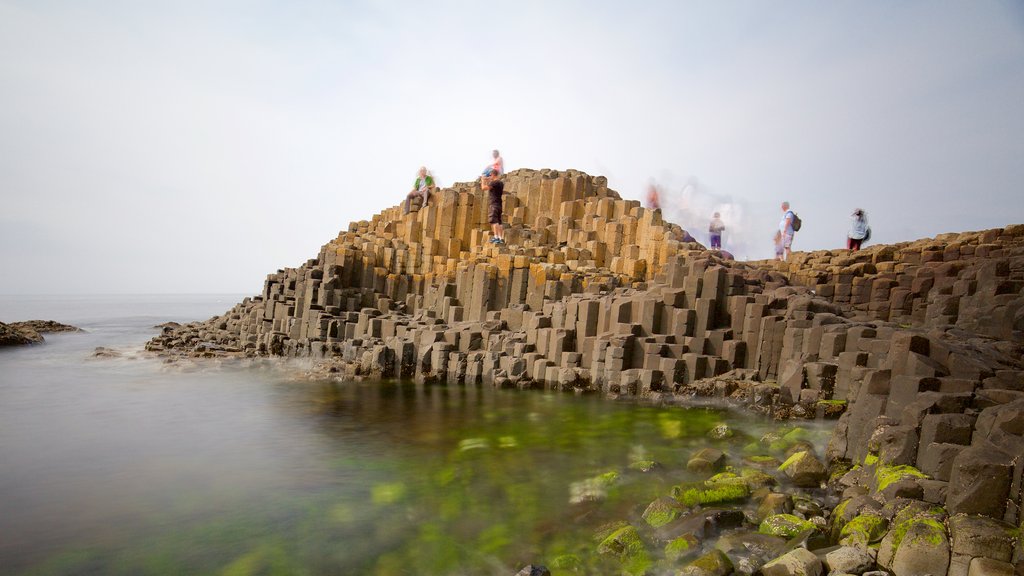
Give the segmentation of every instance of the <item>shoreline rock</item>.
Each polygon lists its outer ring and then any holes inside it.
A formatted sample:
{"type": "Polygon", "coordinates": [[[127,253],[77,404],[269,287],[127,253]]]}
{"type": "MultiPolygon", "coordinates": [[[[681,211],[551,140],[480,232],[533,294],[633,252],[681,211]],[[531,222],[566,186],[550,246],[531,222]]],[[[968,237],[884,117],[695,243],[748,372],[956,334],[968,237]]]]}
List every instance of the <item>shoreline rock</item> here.
{"type": "MultiPolygon", "coordinates": [[[[806,441],[788,438],[783,470],[808,487],[825,481],[837,504],[827,506],[802,548],[844,541],[856,546],[880,542],[877,564],[900,573],[966,574],[972,563],[989,570],[993,562],[1024,564],[1024,545],[1018,537],[1008,553],[963,548],[948,517],[971,513],[1022,530],[1024,451],[1024,224],[851,251],[798,252],[787,262],[735,262],[697,245],[686,231],[607,188],[607,180],[573,171],[519,170],[505,176],[506,245],[490,245],[482,192],[476,184],[458,184],[435,195],[436,202],[403,216],[400,206],[351,225],[307,263],[269,275],[261,294],[208,321],[166,328],[146,348],[169,357],[305,357],[320,363],[310,374],[342,380],[372,377],[414,378],[417,382],[550,389],[661,401],[701,397],[723,399],[780,419],[834,419],[835,429],[822,461],[806,441]]],[[[793,551],[769,570],[821,570],[808,555],[793,551]]],[[[721,464],[713,457],[694,465],[711,473],[721,464]]],[[[706,485],[692,495],[725,493],[706,485]]]]}
{"type": "Polygon", "coordinates": [[[85,332],[82,329],[53,321],[34,320],[9,323],[0,322],[0,347],[44,343],[43,333],[68,332],[85,332]]]}

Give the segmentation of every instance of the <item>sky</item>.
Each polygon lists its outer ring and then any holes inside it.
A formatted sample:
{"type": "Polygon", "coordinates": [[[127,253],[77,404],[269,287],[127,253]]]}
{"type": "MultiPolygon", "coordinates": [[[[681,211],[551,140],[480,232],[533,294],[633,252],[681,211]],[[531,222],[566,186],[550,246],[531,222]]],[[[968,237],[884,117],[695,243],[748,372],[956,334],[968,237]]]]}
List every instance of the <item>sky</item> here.
{"type": "Polygon", "coordinates": [[[727,221],[724,245],[742,259],[770,258],[782,200],[788,200],[804,222],[794,250],[842,248],[853,208],[867,210],[874,242],[889,243],[1024,222],[1024,3],[1019,0],[905,1],[433,2],[285,1],[0,0],[0,294],[164,293],[258,293],[266,274],[311,258],[343,228],[400,202],[422,164],[444,185],[475,178],[498,147],[507,168],[572,168],[603,176],[625,198],[642,199],[652,181],[660,187],[666,214],[706,243],[709,213],[720,210],[727,221]]]}

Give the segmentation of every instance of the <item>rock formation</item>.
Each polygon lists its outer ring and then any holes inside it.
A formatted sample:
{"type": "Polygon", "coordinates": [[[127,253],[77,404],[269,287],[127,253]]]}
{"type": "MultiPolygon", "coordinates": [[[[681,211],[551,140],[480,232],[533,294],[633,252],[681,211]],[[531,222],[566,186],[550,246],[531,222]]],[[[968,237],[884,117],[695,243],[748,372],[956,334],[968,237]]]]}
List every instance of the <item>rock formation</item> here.
{"type": "Polygon", "coordinates": [[[0,321],[0,346],[10,346],[41,343],[45,341],[41,333],[62,332],[82,332],[80,328],[51,321],[32,320],[5,324],[0,321]]]}
{"type": "MultiPolygon", "coordinates": [[[[307,263],[269,275],[261,294],[208,321],[166,329],[146,347],[166,354],[303,356],[322,360],[325,372],[345,378],[375,376],[509,387],[542,387],[666,398],[680,393],[735,397],[776,416],[839,417],[826,457],[841,502],[832,515],[831,540],[862,549],[878,541],[877,563],[901,576],[923,569],[935,575],[1010,574],[1024,562],[1021,538],[1024,443],[1024,225],[865,249],[797,254],[788,262],[734,262],[693,242],[685,231],[607,188],[606,179],[575,172],[519,170],[506,176],[504,207],[508,245],[489,244],[484,197],[477,184],[457,184],[434,195],[430,204],[403,216],[400,206],[351,225],[307,263]]],[[[826,472],[796,458],[787,474],[812,484],[826,472]]],[[[780,574],[791,562],[815,563],[798,552],[771,565],[780,574]]]]}

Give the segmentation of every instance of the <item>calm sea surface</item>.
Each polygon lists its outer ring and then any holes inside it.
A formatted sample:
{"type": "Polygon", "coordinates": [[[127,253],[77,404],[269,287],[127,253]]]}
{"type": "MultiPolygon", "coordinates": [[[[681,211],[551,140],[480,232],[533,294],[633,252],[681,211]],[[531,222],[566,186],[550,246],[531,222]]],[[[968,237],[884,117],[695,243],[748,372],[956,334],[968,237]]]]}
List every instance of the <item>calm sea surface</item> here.
{"type": "Polygon", "coordinates": [[[242,296],[0,297],[0,320],[51,319],[83,327],[87,334],[48,334],[44,345],[0,350],[0,574],[513,574],[525,564],[579,558],[579,573],[617,571],[594,553],[597,527],[615,520],[636,521],[648,502],[688,477],[683,464],[695,449],[709,444],[705,432],[723,419],[754,439],[772,425],[740,414],[701,408],[659,407],[564,394],[440,386],[426,387],[397,382],[334,383],[296,380],[288,375],[294,371],[269,362],[166,363],[141,351],[158,322],[202,320],[229,309],[242,296]],[[668,472],[644,474],[627,469],[640,458],[664,462],[668,472]],[[90,357],[98,345],[119,350],[124,356],[111,359],[90,357]],[[590,502],[570,503],[582,493],[595,497],[590,502]],[[615,482],[590,481],[612,471],[615,482]]]}

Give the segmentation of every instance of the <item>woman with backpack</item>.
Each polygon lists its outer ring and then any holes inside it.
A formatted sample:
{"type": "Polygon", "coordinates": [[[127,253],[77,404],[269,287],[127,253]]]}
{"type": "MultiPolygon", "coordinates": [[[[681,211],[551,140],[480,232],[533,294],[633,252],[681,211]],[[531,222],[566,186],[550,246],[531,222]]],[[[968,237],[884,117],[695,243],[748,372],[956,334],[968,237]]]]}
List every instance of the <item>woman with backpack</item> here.
{"type": "Polygon", "coordinates": [[[868,225],[866,214],[862,209],[857,208],[851,216],[851,226],[848,235],[847,248],[852,251],[856,251],[860,249],[863,243],[869,239],[871,231],[868,225]]]}

